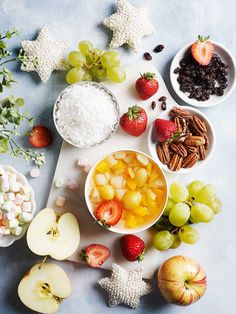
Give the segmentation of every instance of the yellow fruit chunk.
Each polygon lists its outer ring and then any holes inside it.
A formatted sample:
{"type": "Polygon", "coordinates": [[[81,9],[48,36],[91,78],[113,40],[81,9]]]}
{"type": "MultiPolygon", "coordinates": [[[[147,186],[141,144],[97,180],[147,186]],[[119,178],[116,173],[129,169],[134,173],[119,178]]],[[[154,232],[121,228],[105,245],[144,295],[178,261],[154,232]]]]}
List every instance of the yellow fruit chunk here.
{"type": "Polygon", "coordinates": [[[150,161],[146,167],[149,177],[150,176],[152,171],[153,165],[150,161]]]}
{"type": "Polygon", "coordinates": [[[157,200],[163,200],[163,199],[165,195],[165,191],[162,189],[155,189],[155,191],[154,191],[157,197],[157,200]]]}
{"type": "Polygon", "coordinates": [[[116,189],[115,192],[115,198],[118,200],[122,200],[122,199],[124,196],[126,192],[126,190],[122,189],[116,189]]]}
{"type": "Polygon", "coordinates": [[[93,188],[92,192],[90,196],[90,200],[94,203],[100,203],[101,201],[100,193],[99,192],[97,188],[93,188]]]}
{"type": "Polygon", "coordinates": [[[118,189],[122,188],[123,184],[124,181],[122,176],[113,176],[112,178],[111,176],[110,183],[114,188],[118,188],[118,189]]]}
{"type": "Polygon", "coordinates": [[[114,166],[117,162],[117,160],[112,156],[114,155],[110,155],[105,158],[105,162],[107,163],[110,168],[114,166]]]}
{"type": "Polygon", "coordinates": [[[107,200],[112,200],[114,198],[115,192],[112,186],[107,184],[105,185],[104,185],[100,187],[99,186],[99,191],[102,198],[102,199],[107,200]]]}
{"type": "Polygon", "coordinates": [[[147,198],[146,193],[142,193],[142,199],[141,204],[144,206],[148,206],[147,198]]]}
{"type": "Polygon", "coordinates": [[[135,216],[131,214],[127,213],[126,217],[126,221],[125,223],[126,227],[131,228],[135,228],[137,226],[137,222],[135,216]]]}
{"type": "Polygon", "coordinates": [[[135,171],[135,180],[137,184],[137,186],[139,186],[140,187],[145,185],[148,179],[148,174],[145,168],[140,168],[135,171]]]}
{"type": "Polygon", "coordinates": [[[154,168],[150,175],[149,183],[150,182],[151,182],[158,178],[160,174],[159,173],[158,169],[156,168],[154,168]]]}
{"type": "Polygon", "coordinates": [[[134,160],[135,156],[134,154],[127,154],[124,159],[123,159],[126,164],[129,164],[134,160]]]}
{"type": "Polygon", "coordinates": [[[144,166],[147,166],[149,162],[149,158],[146,156],[142,154],[138,153],[136,155],[137,160],[144,166]]]}
{"type": "Polygon", "coordinates": [[[132,180],[128,178],[126,181],[126,186],[130,189],[134,191],[135,190],[136,190],[137,185],[135,180],[132,180]]]}
{"type": "Polygon", "coordinates": [[[143,217],[147,215],[149,215],[149,211],[148,211],[147,207],[140,206],[136,208],[131,211],[136,215],[143,217]]]}
{"type": "Polygon", "coordinates": [[[135,219],[136,217],[136,221],[138,225],[144,224],[145,220],[145,218],[140,216],[136,216],[135,219]]]}
{"type": "Polygon", "coordinates": [[[127,191],[123,199],[123,200],[125,206],[125,208],[132,209],[133,209],[139,206],[141,202],[142,198],[142,196],[140,192],[134,191],[127,191]]]}
{"type": "Polygon", "coordinates": [[[99,173],[103,173],[103,174],[107,172],[109,172],[110,169],[108,165],[105,161],[101,161],[97,166],[96,169],[99,173]]]}
{"type": "Polygon", "coordinates": [[[116,164],[113,166],[112,167],[113,172],[114,171],[117,170],[121,170],[125,169],[126,166],[122,160],[118,160],[116,164]]]}
{"type": "Polygon", "coordinates": [[[114,158],[119,160],[120,159],[124,159],[126,155],[127,154],[123,151],[119,151],[121,152],[118,152],[114,154],[114,158]]]}
{"type": "Polygon", "coordinates": [[[127,170],[128,175],[132,180],[135,176],[134,172],[132,168],[133,167],[128,167],[127,170]]]}
{"type": "Polygon", "coordinates": [[[96,174],[94,178],[95,180],[96,185],[103,185],[107,184],[107,180],[104,174],[96,174]]]}
{"type": "Polygon", "coordinates": [[[154,207],[156,206],[156,202],[157,198],[155,194],[155,192],[154,194],[151,190],[146,194],[147,198],[147,203],[149,207],[154,207]]]}

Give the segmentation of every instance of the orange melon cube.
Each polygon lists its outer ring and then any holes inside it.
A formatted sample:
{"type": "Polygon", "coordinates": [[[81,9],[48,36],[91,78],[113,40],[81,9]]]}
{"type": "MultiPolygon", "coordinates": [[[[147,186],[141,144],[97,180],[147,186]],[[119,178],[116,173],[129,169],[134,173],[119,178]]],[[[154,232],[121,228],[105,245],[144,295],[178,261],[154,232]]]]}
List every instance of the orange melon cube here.
{"type": "Polygon", "coordinates": [[[126,219],[125,223],[126,227],[131,228],[135,228],[137,225],[137,221],[134,215],[129,213],[127,213],[126,218],[126,219]]]}
{"type": "Polygon", "coordinates": [[[103,173],[103,174],[107,172],[109,172],[110,169],[108,165],[105,161],[101,161],[97,166],[96,169],[99,173],[103,173]]]}

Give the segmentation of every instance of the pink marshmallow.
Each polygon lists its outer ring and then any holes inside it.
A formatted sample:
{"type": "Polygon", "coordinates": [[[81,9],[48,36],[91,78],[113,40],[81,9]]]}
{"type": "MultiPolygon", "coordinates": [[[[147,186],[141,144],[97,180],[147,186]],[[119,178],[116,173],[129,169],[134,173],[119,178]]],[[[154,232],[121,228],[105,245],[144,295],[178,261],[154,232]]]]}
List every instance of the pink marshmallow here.
{"type": "Polygon", "coordinates": [[[68,188],[71,190],[77,190],[79,187],[79,185],[77,181],[73,180],[69,180],[68,184],[68,188]]]}
{"type": "Polygon", "coordinates": [[[25,195],[23,194],[17,193],[15,199],[15,204],[19,205],[22,204],[25,198],[25,195]]]}
{"type": "Polygon", "coordinates": [[[31,206],[31,202],[23,202],[22,205],[22,211],[24,212],[28,212],[28,213],[32,211],[31,206]]]}
{"type": "Polygon", "coordinates": [[[30,171],[30,176],[33,178],[35,178],[39,176],[40,175],[40,171],[39,168],[32,168],[30,171]]]}
{"type": "Polygon", "coordinates": [[[65,206],[64,205],[66,201],[66,198],[62,196],[58,196],[60,197],[57,197],[56,201],[56,205],[59,207],[65,206]]]}
{"type": "Polygon", "coordinates": [[[77,162],[77,165],[80,167],[86,167],[89,162],[89,160],[85,158],[79,158],[77,162]]]}

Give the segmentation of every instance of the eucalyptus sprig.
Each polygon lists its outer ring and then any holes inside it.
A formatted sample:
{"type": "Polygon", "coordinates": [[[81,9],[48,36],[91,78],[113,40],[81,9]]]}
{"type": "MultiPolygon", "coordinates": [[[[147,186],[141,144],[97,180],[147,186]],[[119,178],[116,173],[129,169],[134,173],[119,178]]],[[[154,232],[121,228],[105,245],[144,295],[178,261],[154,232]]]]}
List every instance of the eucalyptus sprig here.
{"type": "Polygon", "coordinates": [[[15,141],[15,137],[21,136],[17,129],[20,125],[26,121],[31,128],[34,123],[34,119],[30,117],[28,112],[21,113],[20,108],[24,106],[24,99],[20,98],[17,98],[13,96],[10,96],[5,98],[0,101],[0,153],[6,153],[10,150],[11,156],[15,157],[21,156],[27,161],[31,160],[35,162],[36,165],[40,166],[45,164],[45,157],[44,153],[38,153],[30,149],[26,149],[21,146],[15,141]]]}

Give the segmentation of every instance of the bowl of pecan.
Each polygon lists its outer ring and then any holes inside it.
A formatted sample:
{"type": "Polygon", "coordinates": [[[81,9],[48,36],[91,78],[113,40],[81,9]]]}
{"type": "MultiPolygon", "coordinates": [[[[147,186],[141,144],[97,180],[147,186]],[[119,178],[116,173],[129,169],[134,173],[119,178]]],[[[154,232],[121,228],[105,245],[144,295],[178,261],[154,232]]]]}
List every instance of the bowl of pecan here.
{"type": "Polygon", "coordinates": [[[185,106],[176,106],[171,109],[164,112],[160,115],[150,127],[148,135],[148,145],[150,154],[154,160],[164,170],[171,173],[188,173],[193,171],[206,164],[210,159],[213,153],[215,144],[215,133],[212,125],[205,115],[196,109],[185,106]]]}
{"type": "Polygon", "coordinates": [[[226,99],[232,92],[235,86],[236,65],[233,55],[222,45],[216,42],[209,40],[209,37],[198,36],[198,40],[185,46],[179,50],[173,59],[170,69],[170,78],[172,86],[178,96],[185,102],[190,105],[197,107],[212,107],[226,99]]]}

